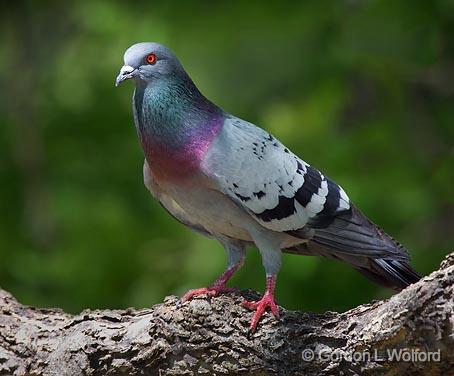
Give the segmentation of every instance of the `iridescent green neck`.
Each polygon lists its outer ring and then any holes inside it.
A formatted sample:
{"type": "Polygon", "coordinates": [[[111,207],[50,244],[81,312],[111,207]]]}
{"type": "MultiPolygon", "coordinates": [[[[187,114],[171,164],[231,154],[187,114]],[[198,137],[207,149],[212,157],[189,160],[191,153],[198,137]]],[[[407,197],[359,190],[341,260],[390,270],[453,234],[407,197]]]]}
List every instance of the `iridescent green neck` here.
{"type": "Polygon", "coordinates": [[[206,99],[199,91],[188,76],[164,77],[147,84],[138,83],[134,96],[137,129],[144,145],[149,144],[159,144],[177,148],[185,145],[195,137],[203,137],[204,131],[211,132],[206,127],[216,118],[222,116],[222,110],[206,99]]]}
{"type": "Polygon", "coordinates": [[[136,125],[139,136],[147,161],[156,175],[166,179],[176,179],[193,174],[197,169],[210,144],[223,125],[225,117],[223,111],[205,98],[198,90],[189,77],[177,77],[161,78],[147,85],[137,85],[134,97],[134,105],[136,125]]]}

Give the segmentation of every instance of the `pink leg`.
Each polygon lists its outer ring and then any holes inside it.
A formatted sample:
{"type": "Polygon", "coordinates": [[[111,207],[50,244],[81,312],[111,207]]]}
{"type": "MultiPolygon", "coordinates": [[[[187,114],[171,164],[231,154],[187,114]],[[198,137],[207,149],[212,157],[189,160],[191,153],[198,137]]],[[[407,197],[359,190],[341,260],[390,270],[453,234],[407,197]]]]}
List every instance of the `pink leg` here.
{"type": "Polygon", "coordinates": [[[275,317],[279,317],[279,311],[274,299],[274,291],[276,282],[276,278],[273,274],[273,276],[267,276],[266,283],[266,289],[265,293],[261,299],[257,301],[243,301],[242,305],[252,310],[256,310],[250,324],[250,331],[254,332],[261,317],[265,311],[268,306],[275,317]]]}
{"type": "Polygon", "coordinates": [[[227,269],[211,286],[204,288],[194,289],[189,291],[183,295],[182,300],[184,302],[189,300],[196,296],[200,295],[205,294],[209,296],[215,296],[221,293],[226,292],[236,291],[236,288],[227,288],[226,284],[236,270],[240,268],[243,262],[239,262],[241,263],[236,264],[232,267],[227,269]]]}

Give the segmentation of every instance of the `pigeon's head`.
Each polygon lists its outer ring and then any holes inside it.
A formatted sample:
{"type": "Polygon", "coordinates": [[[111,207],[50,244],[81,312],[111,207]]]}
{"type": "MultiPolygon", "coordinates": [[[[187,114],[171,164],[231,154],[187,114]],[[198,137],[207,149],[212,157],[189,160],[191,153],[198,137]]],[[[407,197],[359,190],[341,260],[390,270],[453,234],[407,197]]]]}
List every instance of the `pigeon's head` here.
{"type": "Polygon", "coordinates": [[[173,53],[166,47],[157,43],[149,42],[144,42],[135,44],[128,48],[124,55],[124,65],[121,69],[119,74],[116,79],[116,87],[123,81],[132,78],[143,81],[147,83],[167,75],[176,75],[184,73],[183,68],[173,53]]]}

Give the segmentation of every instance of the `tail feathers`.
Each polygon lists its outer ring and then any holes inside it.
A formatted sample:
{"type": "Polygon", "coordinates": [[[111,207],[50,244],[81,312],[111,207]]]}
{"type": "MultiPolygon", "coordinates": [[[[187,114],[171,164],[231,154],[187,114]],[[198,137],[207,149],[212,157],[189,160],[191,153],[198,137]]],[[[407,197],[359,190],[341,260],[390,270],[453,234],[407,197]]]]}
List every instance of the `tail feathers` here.
{"type": "Polygon", "coordinates": [[[352,266],[367,278],[384,287],[390,288],[398,291],[404,289],[409,285],[417,282],[421,277],[406,261],[384,258],[374,258],[362,256],[355,256],[348,254],[340,253],[316,243],[310,241],[291,248],[283,250],[287,253],[314,256],[321,256],[348,263],[352,266]]]}
{"type": "Polygon", "coordinates": [[[356,207],[352,206],[351,209],[337,214],[330,219],[330,221],[317,222],[317,218],[310,221],[306,226],[301,229],[287,232],[292,236],[303,239],[308,239],[313,243],[317,243],[320,247],[328,249],[339,254],[342,254],[361,257],[362,256],[375,259],[384,258],[404,261],[408,260],[408,254],[404,247],[403,247],[362,214],[356,207]]]}
{"type": "Polygon", "coordinates": [[[399,290],[403,289],[409,285],[415,283],[420,280],[421,276],[405,261],[399,261],[388,259],[371,259],[368,266],[354,267],[367,277],[382,286],[399,290]]]}
{"type": "Polygon", "coordinates": [[[420,276],[409,265],[409,256],[407,250],[361,213],[356,207],[352,206],[350,210],[339,213],[327,220],[320,221],[315,218],[301,229],[287,232],[292,236],[302,239],[307,239],[306,243],[301,244],[285,252],[290,252],[309,255],[319,255],[343,261],[351,265],[365,276],[381,285],[399,290],[419,280],[420,276]]]}

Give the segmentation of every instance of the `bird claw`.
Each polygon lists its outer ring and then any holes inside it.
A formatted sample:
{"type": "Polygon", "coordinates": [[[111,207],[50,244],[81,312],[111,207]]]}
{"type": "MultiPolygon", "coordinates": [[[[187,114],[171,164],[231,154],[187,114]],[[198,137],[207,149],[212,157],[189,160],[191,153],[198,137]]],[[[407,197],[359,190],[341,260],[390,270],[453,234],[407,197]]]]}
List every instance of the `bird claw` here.
{"type": "Polygon", "coordinates": [[[187,293],[185,293],[181,299],[184,302],[191,300],[193,297],[201,295],[206,295],[210,297],[216,296],[222,293],[234,292],[238,291],[238,289],[234,287],[228,287],[224,285],[212,285],[212,286],[201,288],[189,290],[187,293]]]}
{"type": "Polygon", "coordinates": [[[242,302],[242,306],[255,311],[255,312],[251,321],[250,328],[250,332],[254,332],[261,317],[265,311],[268,306],[275,317],[279,317],[279,309],[276,303],[272,294],[265,294],[260,300],[256,301],[249,301],[245,300],[242,302]]]}

